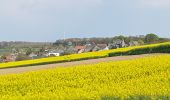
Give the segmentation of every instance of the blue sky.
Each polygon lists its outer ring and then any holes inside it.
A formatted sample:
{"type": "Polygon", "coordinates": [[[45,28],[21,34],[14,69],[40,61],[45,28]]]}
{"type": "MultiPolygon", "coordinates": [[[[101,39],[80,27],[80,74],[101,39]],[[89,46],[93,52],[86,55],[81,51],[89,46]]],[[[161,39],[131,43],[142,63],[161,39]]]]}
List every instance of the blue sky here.
{"type": "Polygon", "coordinates": [[[72,37],[107,37],[119,35],[137,35],[151,33],[155,33],[162,37],[170,37],[170,4],[170,0],[0,0],[0,41],[5,41],[3,40],[10,41],[54,41],[57,39],[64,38],[63,32],[65,32],[67,38],[72,37]]]}

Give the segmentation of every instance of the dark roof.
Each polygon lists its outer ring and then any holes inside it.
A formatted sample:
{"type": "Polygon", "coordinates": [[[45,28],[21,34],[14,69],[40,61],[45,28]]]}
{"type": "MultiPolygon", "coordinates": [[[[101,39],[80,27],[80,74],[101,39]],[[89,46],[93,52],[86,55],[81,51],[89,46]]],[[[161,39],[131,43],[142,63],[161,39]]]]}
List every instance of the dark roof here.
{"type": "Polygon", "coordinates": [[[92,51],[95,46],[91,46],[93,45],[89,46],[86,46],[85,50],[84,51],[84,52],[88,52],[92,51]]]}
{"type": "Polygon", "coordinates": [[[98,47],[102,49],[106,48],[107,46],[107,44],[97,44],[98,47]]]}

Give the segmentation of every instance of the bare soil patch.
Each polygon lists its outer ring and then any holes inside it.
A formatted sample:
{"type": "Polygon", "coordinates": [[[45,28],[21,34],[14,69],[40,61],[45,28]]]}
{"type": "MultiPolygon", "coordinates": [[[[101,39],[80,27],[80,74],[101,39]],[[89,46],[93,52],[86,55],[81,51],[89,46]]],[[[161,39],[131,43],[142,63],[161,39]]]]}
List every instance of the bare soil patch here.
{"type": "Polygon", "coordinates": [[[69,67],[81,65],[94,64],[102,62],[118,61],[126,60],[130,60],[140,58],[151,56],[162,55],[166,55],[164,54],[146,54],[142,55],[138,55],[124,56],[110,57],[104,58],[94,59],[86,60],[78,61],[70,62],[58,63],[54,64],[42,65],[33,66],[21,67],[12,68],[0,69],[0,75],[9,74],[15,74],[27,72],[41,70],[46,69],[50,69],[60,67],[69,67]]]}

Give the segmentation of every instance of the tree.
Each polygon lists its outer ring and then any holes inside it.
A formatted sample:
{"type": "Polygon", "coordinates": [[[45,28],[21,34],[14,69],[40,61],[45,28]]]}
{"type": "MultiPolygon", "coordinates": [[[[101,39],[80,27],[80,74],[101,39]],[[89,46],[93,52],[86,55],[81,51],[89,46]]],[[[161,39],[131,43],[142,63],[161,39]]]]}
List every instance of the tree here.
{"type": "Polygon", "coordinates": [[[145,38],[145,42],[148,43],[154,43],[158,41],[159,39],[159,38],[156,34],[150,33],[152,34],[147,34],[145,38]]]}
{"type": "Polygon", "coordinates": [[[45,47],[41,47],[43,48],[40,48],[39,52],[44,52],[45,51],[45,47]]]}
{"type": "Polygon", "coordinates": [[[6,58],[6,55],[2,55],[1,58],[3,60],[7,59],[6,58]]]}
{"type": "Polygon", "coordinates": [[[27,56],[31,54],[32,53],[32,49],[30,48],[29,48],[26,50],[26,54],[27,56]]]}
{"type": "Polygon", "coordinates": [[[125,40],[126,37],[122,35],[118,36],[113,37],[116,39],[125,40]]]}
{"type": "Polygon", "coordinates": [[[129,37],[125,37],[124,40],[126,44],[129,44],[129,42],[133,41],[133,38],[129,37]]]}
{"type": "Polygon", "coordinates": [[[138,42],[140,45],[144,45],[144,41],[140,39],[139,38],[138,42]]]}

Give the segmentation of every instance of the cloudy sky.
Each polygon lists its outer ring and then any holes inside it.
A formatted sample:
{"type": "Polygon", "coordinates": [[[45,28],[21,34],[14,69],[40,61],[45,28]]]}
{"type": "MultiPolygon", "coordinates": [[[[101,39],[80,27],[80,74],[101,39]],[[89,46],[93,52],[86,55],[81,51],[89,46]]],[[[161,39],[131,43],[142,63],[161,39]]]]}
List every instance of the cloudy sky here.
{"type": "Polygon", "coordinates": [[[0,0],[0,41],[6,40],[9,41],[54,41],[57,39],[64,38],[63,32],[65,32],[67,38],[70,37],[106,37],[118,35],[135,35],[151,33],[155,33],[162,37],[170,37],[170,0],[0,0]]]}

